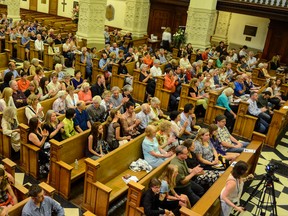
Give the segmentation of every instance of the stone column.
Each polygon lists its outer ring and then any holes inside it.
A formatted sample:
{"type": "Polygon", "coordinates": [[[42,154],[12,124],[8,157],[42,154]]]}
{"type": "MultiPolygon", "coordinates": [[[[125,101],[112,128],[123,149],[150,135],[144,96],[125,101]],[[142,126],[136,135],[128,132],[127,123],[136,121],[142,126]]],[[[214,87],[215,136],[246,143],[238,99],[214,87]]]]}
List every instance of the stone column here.
{"type": "Polygon", "coordinates": [[[87,39],[87,43],[89,47],[94,46],[96,46],[98,50],[99,49],[103,48],[105,44],[104,35],[105,16],[106,10],[107,0],[83,0],[79,1],[79,15],[78,28],[77,35],[79,38],[83,38],[87,39]]]}
{"type": "Polygon", "coordinates": [[[149,19],[150,5],[150,0],[126,0],[126,9],[125,14],[124,27],[122,31],[125,33],[127,32],[131,32],[133,37],[143,37],[143,35],[147,34],[148,23],[149,19]]]}
{"type": "Polygon", "coordinates": [[[21,19],[20,16],[20,0],[7,0],[7,18],[12,18],[14,23],[14,21],[19,21],[21,19]]]}
{"type": "Polygon", "coordinates": [[[216,6],[217,2],[217,0],[191,0],[189,6],[186,26],[187,40],[187,42],[191,42],[194,49],[196,48],[205,49],[206,47],[210,47],[210,37],[213,35],[217,16],[216,6]]]}
{"type": "Polygon", "coordinates": [[[230,24],[230,20],[231,20],[232,13],[230,12],[219,11],[218,13],[218,17],[216,26],[214,35],[212,36],[211,43],[217,44],[217,46],[219,42],[222,41],[226,44],[228,44],[228,32],[230,24]]]}

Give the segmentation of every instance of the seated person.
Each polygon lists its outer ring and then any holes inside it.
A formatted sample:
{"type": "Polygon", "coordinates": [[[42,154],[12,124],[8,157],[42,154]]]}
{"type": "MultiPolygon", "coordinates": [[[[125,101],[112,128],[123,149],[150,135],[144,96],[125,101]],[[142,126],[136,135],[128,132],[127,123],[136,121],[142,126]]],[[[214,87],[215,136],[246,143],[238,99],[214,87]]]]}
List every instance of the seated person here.
{"type": "Polygon", "coordinates": [[[172,133],[172,126],[171,122],[167,120],[162,120],[164,121],[161,121],[158,127],[159,129],[156,134],[156,136],[159,146],[163,149],[167,151],[174,149],[179,143],[178,142],[178,141],[172,133]]]}
{"type": "Polygon", "coordinates": [[[268,79],[273,78],[269,75],[268,68],[268,64],[266,63],[259,63],[258,68],[259,66],[259,70],[260,69],[258,74],[258,78],[264,78],[268,79]]]}
{"type": "Polygon", "coordinates": [[[249,103],[248,110],[249,113],[254,116],[258,117],[258,125],[256,125],[258,131],[262,133],[268,132],[269,124],[271,121],[271,116],[267,113],[268,109],[267,107],[258,108],[257,102],[258,100],[258,94],[255,92],[251,92],[250,95],[250,97],[247,102],[249,103]]]}
{"type": "MultiPolygon", "coordinates": [[[[5,88],[10,86],[10,81],[13,80],[14,80],[14,76],[12,72],[8,72],[7,75],[6,73],[3,79],[3,83],[0,84],[0,92],[4,92],[3,91],[5,88]]],[[[0,79],[1,77],[1,72],[0,74],[0,79]]],[[[16,83],[17,85],[17,82],[16,83]]]]}
{"type": "Polygon", "coordinates": [[[195,138],[195,132],[193,130],[194,125],[196,124],[196,117],[194,113],[194,108],[193,104],[189,103],[187,104],[185,104],[183,112],[180,115],[180,126],[184,127],[184,124],[187,125],[185,129],[184,134],[182,136],[186,138],[195,138]],[[186,122],[188,123],[185,123],[186,122]]]}
{"type": "Polygon", "coordinates": [[[244,81],[242,75],[238,75],[236,78],[236,81],[234,83],[235,87],[234,92],[235,96],[239,97],[245,94],[246,88],[245,84],[244,86],[244,81]]]}
{"type": "Polygon", "coordinates": [[[53,57],[53,63],[55,64],[60,63],[58,64],[62,64],[63,68],[66,68],[65,63],[65,59],[63,55],[58,51],[56,51],[54,46],[54,42],[50,37],[47,41],[48,45],[49,43],[48,51],[48,55],[52,55],[53,57]]]}
{"type": "Polygon", "coordinates": [[[163,112],[160,108],[161,101],[156,97],[152,97],[154,98],[151,98],[150,103],[151,112],[150,117],[150,122],[153,121],[157,121],[161,118],[162,118],[164,114],[163,112]]]}
{"type": "Polygon", "coordinates": [[[9,82],[10,87],[13,91],[12,97],[15,105],[17,109],[18,108],[28,105],[27,104],[27,99],[25,95],[22,91],[18,90],[18,85],[16,81],[17,80],[11,80],[10,84],[9,82]]]}
{"type": "Polygon", "coordinates": [[[50,139],[54,139],[60,142],[61,140],[62,142],[61,129],[62,129],[64,125],[62,121],[61,123],[57,117],[56,112],[53,110],[48,110],[46,114],[45,119],[43,123],[43,130],[46,129],[44,130],[48,131],[48,136],[46,140],[47,143],[50,139]]]}
{"type": "Polygon", "coordinates": [[[4,78],[5,76],[8,72],[12,72],[14,77],[14,79],[15,79],[20,77],[16,69],[16,65],[15,62],[11,61],[8,63],[8,69],[4,70],[3,74],[4,78]]]}
{"type": "Polygon", "coordinates": [[[122,116],[119,110],[115,109],[112,109],[110,112],[110,116],[108,117],[107,122],[108,126],[107,135],[106,139],[109,145],[109,149],[112,150],[113,150],[126,143],[127,143],[127,141],[131,139],[131,136],[121,136],[121,126],[119,123],[119,122],[122,117],[122,116]]]}
{"type": "Polygon", "coordinates": [[[164,78],[164,89],[171,91],[169,105],[170,110],[176,110],[178,107],[178,102],[180,94],[179,90],[178,92],[176,87],[178,84],[178,76],[175,74],[174,73],[173,69],[169,68],[167,69],[166,70],[166,74],[164,78]]]}
{"type": "Polygon", "coordinates": [[[124,108],[122,107],[126,104],[125,103],[129,101],[129,97],[123,97],[123,96],[120,92],[120,88],[117,86],[115,86],[111,89],[112,95],[110,99],[111,103],[113,104],[113,108],[121,111],[122,114],[124,112],[124,108]]]}
{"type": "Polygon", "coordinates": [[[214,147],[210,141],[210,137],[209,130],[206,128],[201,128],[198,132],[198,133],[195,139],[195,148],[194,152],[196,155],[197,160],[201,163],[201,166],[205,169],[213,169],[212,167],[220,164],[220,161],[219,161],[217,152],[214,147]]]}
{"type": "Polygon", "coordinates": [[[261,87],[256,87],[253,82],[251,76],[252,78],[252,74],[249,72],[245,73],[247,74],[243,73],[242,75],[244,82],[244,86],[246,87],[245,94],[250,94],[251,90],[252,91],[258,92],[258,89],[261,87]]]}
{"type": "Polygon", "coordinates": [[[82,76],[81,71],[79,70],[75,70],[74,75],[74,76],[71,80],[71,82],[73,85],[75,89],[81,89],[82,84],[87,81],[85,80],[83,80],[81,76],[82,76]]]}
{"type": "Polygon", "coordinates": [[[47,86],[47,90],[50,91],[54,91],[52,92],[56,95],[60,90],[65,90],[63,89],[62,89],[61,84],[58,80],[58,74],[56,73],[52,73],[50,78],[51,80],[47,86]]]}
{"type": "Polygon", "coordinates": [[[196,105],[202,105],[205,110],[206,110],[208,105],[207,102],[207,93],[206,93],[202,95],[200,95],[198,89],[199,83],[197,78],[192,78],[190,82],[189,95],[190,96],[193,98],[197,99],[196,105]]]}
{"type": "Polygon", "coordinates": [[[74,120],[74,125],[78,133],[81,133],[86,130],[90,128],[91,128],[90,118],[86,110],[85,102],[80,100],[76,105],[75,113],[76,113],[74,120]]]}
{"type": "Polygon", "coordinates": [[[24,93],[27,98],[32,94],[34,94],[38,96],[39,97],[40,97],[38,89],[39,85],[38,84],[39,82],[35,80],[32,80],[30,83],[28,88],[24,93]]]}
{"type": "Polygon", "coordinates": [[[7,107],[14,107],[16,108],[12,97],[13,91],[10,87],[6,87],[3,91],[1,96],[0,94],[0,112],[3,112],[6,108],[7,107]]]}
{"type": "Polygon", "coordinates": [[[29,59],[30,54],[29,56],[30,52],[30,40],[31,40],[29,36],[28,35],[28,31],[24,31],[23,34],[22,38],[21,39],[21,46],[22,44],[25,48],[26,57],[25,57],[28,61],[30,58],[29,59]]]}
{"type": "Polygon", "coordinates": [[[174,214],[173,212],[168,210],[169,209],[159,209],[160,205],[161,207],[161,202],[159,198],[159,196],[161,185],[161,181],[160,181],[156,178],[152,178],[150,181],[149,185],[149,189],[144,193],[141,202],[141,206],[145,207],[144,208],[144,212],[146,216],[162,215],[169,216],[174,216],[174,214]]]}
{"type": "Polygon", "coordinates": [[[129,102],[133,103],[135,106],[135,102],[131,94],[133,91],[133,87],[131,85],[127,84],[124,86],[123,86],[122,90],[122,94],[123,98],[129,98],[129,102]]]}
{"type": "Polygon", "coordinates": [[[176,156],[171,160],[170,164],[177,165],[178,167],[178,174],[176,178],[176,184],[174,188],[176,193],[180,194],[184,194],[187,195],[192,206],[196,203],[205,192],[204,188],[193,180],[192,179],[203,172],[203,167],[202,169],[199,165],[194,167],[193,169],[189,168],[188,167],[186,161],[189,152],[186,146],[182,145],[180,145],[175,148],[176,156]]]}
{"type": "Polygon", "coordinates": [[[159,145],[156,136],[157,129],[156,127],[152,125],[148,125],[146,129],[145,130],[146,135],[142,143],[142,149],[144,157],[144,158],[148,163],[150,165],[154,168],[158,167],[160,165],[168,158],[173,155],[173,152],[172,151],[168,152],[164,151],[159,145]]]}
{"type": "Polygon", "coordinates": [[[87,157],[89,157],[95,160],[103,156],[108,153],[108,143],[104,140],[103,135],[103,124],[102,126],[101,122],[94,122],[92,125],[90,134],[88,137],[88,145],[85,151],[86,158],[87,157]]]}
{"type": "Polygon", "coordinates": [[[180,59],[179,63],[181,68],[187,69],[192,67],[189,59],[188,58],[188,53],[186,52],[183,53],[183,58],[180,59]]]}
{"type": "Polygon", "coordinates": [[[234,91],[231,87],[227,87],[229,88],[224,89],[222,93],[218,98],[216,104],[216,105],[221,107],[226,108],[224,114],[227,118],[226,126],[231,133],[232,131],[234,126],[235,120],[237,116],[236,115],[238,108],[238,106],[230,106],[229,100],[229,96],[230,97],[233,95],[234,91]]]}
{"type": "Polygon", "coordinates": [[[134,104],[129,101],[125,104],[126,111],[123,115],[122,113],[122,117],[120,120],[122,127],[123,131],[122,131],[125,136],[128,136],[135,137],[141,133],[138,131],[138,127],[141,122],[141,120],[137,119],[136,116],[134,109],[135,108],[134,104]]]}
{"type": "MultiPolygon", "coordinates": [[[[151,57],[149,52],[147,51],[148,52],[144,52],[144,54],[143,63],[147,65],[148,67],[149,68],[153,66],[153,59],[151,57]]],[[[153,75],[152,72],[151,74],[153,75]]],[[[162,72],[161,73],[162,75],[162,72]]]]}
{"type": "Polygon", "coordinates": [[[37,117],[41,122],[44,117],[43,108],[39,102],[38,96],[34,94],[31,94],[27,99],[27,104],[28,104],[25,108],[25,115],[28,121],[29,122],[32,117],[37,117]]]}
{"type": "Polygon", "coordinates": [[[25,205],[22,211],[22,216],[28,216],[35,215],[35,216],[39,214],[39,212],[45,212],[45,215],[51,215],[64,216],[64,210],[60,205],[60,204],[51,198],[47,196],[44,195],[44,191],[43,190],[39,185],[35,184],[30,187],[29,192],[29,196],[30,194],[31,198],[25,205]]]}
{"type": "Polygon", "coordinates": [[[45,100],[56,95],[56,94],[52,88],[49,92],[47,86],[49,83],[49,81],[47,77],[42,77],[40,80],[38,90],[40,96],[39,99],[41,101],[45,100]]]}
{"type": "Polygon", "coordinates": [[[54,101],[52,106],[54,111],[55,111],[57,115],[65,114],[67,108],[66,99],[66,98],[68,94],[66,91],[62,90],[60,91],[59,91],[57,95],[58,95],[58,98],[54,101]]]}
{"type": "Polygon", "coordinates": [[[64,125],[64,130],[62,134],[62,138],[63,140],[68,138],[77,134],[77,133],[74,128],[74,123],[73,119],[74,119],[76,114],[75,113],[75,109],[71,108],[68,108],[66,111],[64,120],[62,121],[64,125]]]}
{"type": "Polygon", "coordinates": [[[40,148],[39,155],[39,175],[45,178],[48,175],[50,166],[50,144],[46,141],[49,134],[47,130],[45,129],[42,130],[41,125],[41,121],[36,117],[32,117],[29,122],[29,126],[30,130],[28,137],[29,143],[34,145],[40,148]]]}
{"type": "Polygon", "coordinates": [[[10,137],[10,142],[12,147],[15,152],[19,152],[20,148],[20,132],[19,123],[17,117],[17,111],[15,107],[8,106],[3,112],[2,120],[1,123],[2,131],[3,135],[10,137]]]}
{"type": "Polygon", "coordinates": [[[26,72],[22,72],[21,74],[21,78],[17,81],[18,86],[19,87],[17,88],[23,92],[25,92],[28,88],[30,84],[30,82],[27,78],[27,74],[26,72]]]}
{"type": "Polygon", "coordinates": [[[98,96],[94,96],[92,100],[92,104],[89,105],[86,110],[89,116],[91,124],[93,124],[95,122],[104,122],[106,117],[107,113],[105,110],[105,107],[102,105],[100,105],[101,101],[102,100],[100,96],[96,95],[98,96]]]}
{"type": "Polygon", "coordinates": [[[30,71],[30,75],[36,75],[36,69],[38,68],[42,68],[42,66],[40,64],[40,60],[36,58],[33,58],[31,61],[30,71]]]}
{"type": "MultiPolygon", "coordinates": [[[[202,172],[195,176],[195,178],[193,178],[193,183],[195,183],[206,189],[206,190],[210,188],[215,181],[219,178],[220,174],[217,170],[210,170],[212,169],[204,170],[203,168],[202,172]]],[[[187,148],[188,152],[187,158],[185,160],[186,163],[188,168],[191,169],[195,169],[193,168],[199,167],[200,163],[195,153],[194,154],[195,148],[195,144],[194,140],[190,139],[186,139],[182,144],[183,146],[187,148]]]]}
{"type": "Polygon", "coordinates": [[[92,65],[93,65],[91,57],[87,51],[87,48],[86,47],[82,47],[81,63],[86,64],[86,77],[84,78],[89,78],[90,82],[92,79],[92,65]]]}
{"type": "MultiPolygon", "coordinates": [[[[155,80],[152,75],[148,70],[148,65],[145,64],[141,64],[140,69],[141,71],[139,79],[140,82],[147,83],[146,88],[146,94],[147,94],[151,97],[153,97],[155,93],[156,84],[155,80]]],[[[147,96],[146,99],[145,101],[147,101],[147,96]]]]}
{"type": "Polygon", "coordinates": [[[218,115],[217,117],[216,115],[215,121],[218,127],[218,133],[217,137],[221,143],[221,144],[225,149],[227,152],[231,152],[240,153],[244,150],[244,148],[248,146],[249,142],[241,141],[239,141],[231,135],[226,126],[226,116],[224,115],[218,115]]]}
{"type": "Polygon", "coordinates": [[[150,72],[152,75],[152,77],[162,76],[162,71],[160,67],[159,68],[160,64],[160,61],[158,59],[154,59],[153,63],[153,67],[151,67],[150,72]]]}
{"type": "Polygon", "coordinates": [[[188,124],[188,121],[185,121],[183,126],[180,125],[180,112],[178,111],[172,111],[170,114],[171,125],[172,133],[175,137],[182,140],[182,135],[183,135],[188,124]]]}
{"type": "Polygon", "coordinates": [[[66,100],[66,107],[69,108],[76,108],[76,104],[77,104],[79,100],[78,95],[77,93],[74,93],[74,89],[75,90],[73,85],[71,85],[66,88],[66,92],[68,93],[65,100],[66,100]]]}
{"type": "Polygon", "coordinates": [[[96,80],[97,80],[96,83],[91,86],[91,90],[92,94],[93,97],[97,95],[102,96],[103,93],[106,89],[105,78],[103,74],[98,74],[96,80]]]}
{"type": "Polygon", "coordinates": [[[84,101],[86,105],[88,105],[92,103],[92,94],[90,88],[90,84],[88,82],[84,82],[86,83],[83,83],[81,89],[78,93],[78,97],[80,101],[81,100],[84,101]]]}
{"type": "Polygon", "coordinates": [[[138,129],[140,133],[143,133],[149,124],[151,120],[152,122],[151,115],[151,109],[149,105],[150,104],[145,103],[141,105],[141,112],[137,113],[136,116],[136,120],[137,118],[140,122],[139,127],[139,129],[138,129]]]}
{"type": "Polygon", "coordinates": [[[218,131],[218,127],[216,124],[212,124],[207,128],[209,129],[210,137],[210,141],[214,147],[218,154],[218,155],[222,155],[220,156],[226,160],[224,161],[223,159],[222,163],[227,165],[229,165],[229,161],[235,161],[235,159],[241,154],[237,153],[227,152],[226,149],[221,144],[218,138],[217,137],[218,131]]]}
{"type": "Polygon", "coordinates": [[[10,208],[16,204],[18,203],[17,199],[8,180],[7,176],[4,169],[0,168],[0,183],[1,201],[0,206],[4,206],[3,207],[5,211],[6,207],[9,209],[10,208]]]}

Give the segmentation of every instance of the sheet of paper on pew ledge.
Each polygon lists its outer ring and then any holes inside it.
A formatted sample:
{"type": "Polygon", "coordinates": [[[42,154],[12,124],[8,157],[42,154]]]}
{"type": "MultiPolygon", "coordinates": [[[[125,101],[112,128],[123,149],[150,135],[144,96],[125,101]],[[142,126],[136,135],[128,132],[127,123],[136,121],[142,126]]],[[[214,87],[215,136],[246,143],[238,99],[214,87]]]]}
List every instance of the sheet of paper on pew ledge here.
{"type": "Polygon", "coordinates": [[[249,149],[245,148],[243,151],[243,152],[250,153],[255,153],[257,151],[253,149],[249,149]]]}
{"type": "Polygon", "coordinates": [[[128,184],[131,180],[135,182],[138,182],[140,180],[135,176],[130,176],[129,178],[125,178],[125,176],[122,177],[122,178],[125,183],[128,184]]]}
{"type": "Polygon", "coordinates": [[[284,106],[283,109],[288,109],[288,106],[284,106]]]}

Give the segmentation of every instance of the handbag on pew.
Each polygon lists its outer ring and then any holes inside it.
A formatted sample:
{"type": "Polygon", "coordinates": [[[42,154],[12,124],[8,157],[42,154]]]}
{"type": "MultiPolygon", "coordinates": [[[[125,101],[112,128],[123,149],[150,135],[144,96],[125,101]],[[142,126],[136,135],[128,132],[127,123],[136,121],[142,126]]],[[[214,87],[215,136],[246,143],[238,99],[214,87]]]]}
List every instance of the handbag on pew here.
{"type": "Polygon", "coordinates": [[[118,148],[119,146],[119,141],[115,139],[113,139],[111,143],[110,142],[109,147],[111,151],[118,148]]]}

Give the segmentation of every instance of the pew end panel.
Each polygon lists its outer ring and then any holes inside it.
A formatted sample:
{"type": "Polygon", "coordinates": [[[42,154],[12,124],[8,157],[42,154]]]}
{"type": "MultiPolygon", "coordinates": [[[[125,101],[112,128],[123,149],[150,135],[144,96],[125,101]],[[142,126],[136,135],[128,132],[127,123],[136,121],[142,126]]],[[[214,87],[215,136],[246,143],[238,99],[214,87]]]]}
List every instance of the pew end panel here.
{"type": "Polygon", "coordinates": [[[134,99],[139,102],[142,103],[144,103],[145,99],[147,83],[144,83],[139,81],[141,71],[137,69],[134,69],[133,78],[134,76],[133,85],[133,90],[132,94],[134,99]]]}
{"type": "Polygon", "coordinates": [[[161,101],[160,108],[165,111],[168,111],[169,106],[170,96],[172,94],[170,90],[164,89],[164,77],[160,76],[162,77],[157,77],[155,92],[155,97],[156,97],[161,101]]]}
{"type": "MultiPolygon", "coordinates": [[[[81,62],[81,55],[82,55],[81,53],[77,53],[75,59],[75,70],[80,70],[82,75],[82,78],[85,79],[86,77],[86,64],[82,63],[81,62]]],[[[92,80],[92,83],[96,82],[94,81],[96,80],[92,80]]]]}
{"type": "Polygon", "coordinates": [[[182,111],[185,105],[185,104],[190,103],[194,106],[195,109],[196,107],[197,99],[193,98],[188,95],[189,93],[189,85],[185,84],[182,84],[181,92],[180,95],[180,99],[178,109],[180,111],[182,111]]]}

